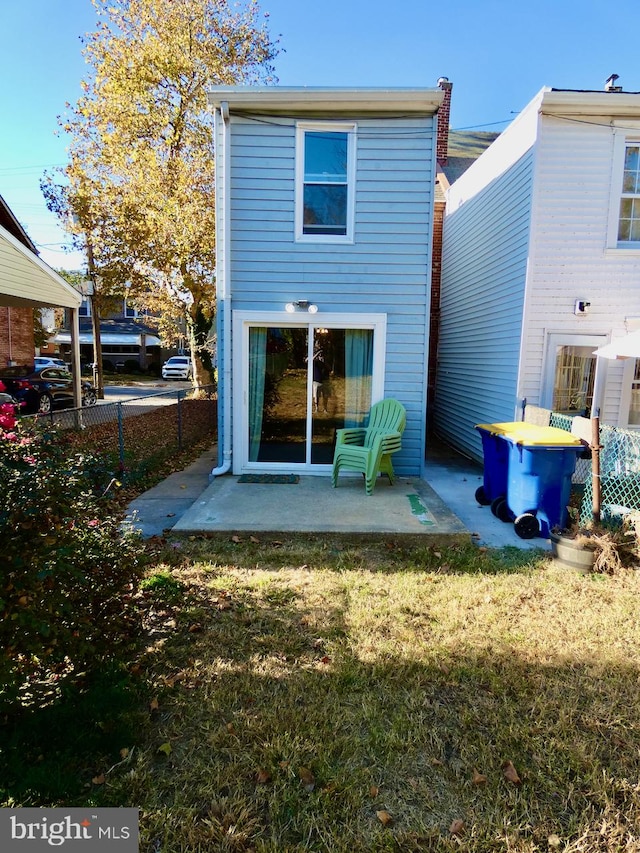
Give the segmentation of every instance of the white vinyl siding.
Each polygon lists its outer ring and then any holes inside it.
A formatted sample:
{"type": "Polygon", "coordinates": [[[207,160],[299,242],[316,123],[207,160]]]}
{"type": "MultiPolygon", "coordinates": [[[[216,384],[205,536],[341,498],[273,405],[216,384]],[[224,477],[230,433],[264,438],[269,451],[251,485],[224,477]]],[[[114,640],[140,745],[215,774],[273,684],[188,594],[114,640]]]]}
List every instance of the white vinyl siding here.
{"type": "MultiPolygon", "coordinates": [[[[520,382],[520,394],[536,405],[545,390],[541,385],[546,367],[546,342],[550,335],[560,333],[566,336],[601,335],[603,344],[609,338],[624,335],[631,319],[640,317],[640,253],[606,249],[610,204],[619,209],[619,185],[615,178],[616,132],[608,124],[600,126],[547,117],[542,120],[537,144],[533,226],[524,327],[523,354],[520,382]],[[574,314],[575,299],[591,302],[589,312],[581,317],[574,314]]],[[[617,425],[626,419],[627,413],[621,410],[621,395],[623,388],[623,362],[612,362],[608,365],[605,392],[600,414],[603,422],[617,425]]]]}
{"type": "Polygon", "coordinates": [[[431,251],[435,117],[358,119],[355,170],[354,226],[353,243],[295,242],[296,124],[292,119],[269,117],[268,123],[232,114],[230,195],[231,239],[230,262],[234,311],[283,311],[286,303],[306,298],[319,306],[318,320],[323,312],[345,314],[381,313],[387,315],[387,342],[384,396],[397,398],[407,407],[408,421],[401,452],[393,463],[400,475],[420,475],[423,463],[431,251]]]}
{"type": "Polygon", "coordinates": [[[514,420],[518,367],[527,264],[533,157],[530,150],[506,172],[499,176],[445,218],[443,246],[440,337],[439,342],[435,424],[438,434],[471,457],[482,459],[481,439],[474,428],[476,424],[514,420]]]}

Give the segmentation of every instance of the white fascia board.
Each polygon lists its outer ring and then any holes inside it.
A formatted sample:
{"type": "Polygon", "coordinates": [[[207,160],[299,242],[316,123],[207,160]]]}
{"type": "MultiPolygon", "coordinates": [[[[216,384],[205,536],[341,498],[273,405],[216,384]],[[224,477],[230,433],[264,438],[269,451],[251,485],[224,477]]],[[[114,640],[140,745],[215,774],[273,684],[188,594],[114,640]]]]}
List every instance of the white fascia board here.
{"type": "Polygon", "coordinates": [[[207,96],[210,107],[219,108],[222,103],[227,102],[230,110],[251,110],[277,114],[326,112],[331,113],[355,112],[432,114],[437,111],[443,101],[444,93],[440,88],[378,88],[372,87],[354,88],[279,87],[222,86],[211,89],[207,96]]]}
{"type": "Polygon", "coordinates": [[[28,249],[7,230],[0,226],[0,240],[8,244],[9,256],[15,258],[15,261],[10,261],[9,274],[14,263],[21,268],[20,285],[9,276],[9,284],[0,286],[0,304],[29,307],[60,307],[79,308],[83,300],[82,295],[57,273],[36,255],[28,249]]]}
{"type": "Polygon", "coordinates": [[[543,95],[541,110],[545,115],[603,117],[607,119],[611,117],[621,118],[626,117],[640,117],[640,93],[611,92],[547,91],[543,95]]]}

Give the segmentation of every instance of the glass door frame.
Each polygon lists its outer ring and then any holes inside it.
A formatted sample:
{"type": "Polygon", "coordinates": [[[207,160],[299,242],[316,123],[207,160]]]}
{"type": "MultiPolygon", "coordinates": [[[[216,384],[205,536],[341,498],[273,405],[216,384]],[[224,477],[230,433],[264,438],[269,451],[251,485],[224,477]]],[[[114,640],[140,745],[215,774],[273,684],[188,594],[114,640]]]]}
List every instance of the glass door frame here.
{"type": "MultiPolygon", "coordinates": [[[[373,329],[373,357],[371,403],[384,398],[385,355],[386,351],[386,314],[324,313],[309,314],[303,310],[292,314],[285,311],[247,311],[233,310],[233,386],[232,390],[233,422],[233,443],[232,470],[234,475],[253,472],[291,472],[325,476],[331,472],[331,464],[264,462],[249,462],[248,424],[249,420],[249,329],[253,327],[282,328],[305,328],[309,331],[322,328],[335,329],[373,329]]],[[[308,376],[307,388],[308,407],[307,424],[307,443],[310,448],[312,421],[309,413],[311,409],[312,377],[308,376]]]]}

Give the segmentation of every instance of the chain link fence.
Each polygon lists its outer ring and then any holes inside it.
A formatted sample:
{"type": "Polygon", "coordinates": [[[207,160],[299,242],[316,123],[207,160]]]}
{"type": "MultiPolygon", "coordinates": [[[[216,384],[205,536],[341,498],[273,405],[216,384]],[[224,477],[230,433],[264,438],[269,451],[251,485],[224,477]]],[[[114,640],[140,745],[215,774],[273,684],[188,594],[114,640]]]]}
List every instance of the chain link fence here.
{"type": "Polygon", "coordinates": [[[96,452],[105,457],[114,474],[130,483],[142,478],[178,454],[201,443],[214,444],[217,431],[217,397],[215,384],[194,390],[164,391],[78,409],[67,409],[37,416],[39,423],[49,422],[64,433],[69,444],[84,452],[96,452]]]}
{"type": "MultiPolygon", "coordinates": [[[[600,424],[599,429],[601,500],[602,517],[621,516],[632,510],[640,510],[640,431],[600,424]]],[[[580,524],[586,524],[593,516],[593,480],[590,453],[586,453],[583,458],[578,457],[575,471],[572,480],[577,492],[582,492],[579,511],[580,524]]],[[[544,423],[544,412],[548,415],[548,425],[584,436],[584,427],[576,429],[578,419],[573,416],[527,406],[525,410],[525,420],[544,423]]]]}

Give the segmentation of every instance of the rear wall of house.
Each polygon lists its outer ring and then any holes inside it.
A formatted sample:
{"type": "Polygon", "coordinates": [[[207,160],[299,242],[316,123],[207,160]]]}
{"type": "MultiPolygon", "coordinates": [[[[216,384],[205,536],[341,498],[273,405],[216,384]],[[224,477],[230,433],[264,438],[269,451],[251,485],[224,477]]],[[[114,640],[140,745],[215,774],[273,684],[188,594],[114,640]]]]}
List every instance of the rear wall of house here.
{"type": "MultiPolygon", "coordinates": [[[[548,357],[545,342],[549,334],[562,333],[567,343],[575,336],[602,336],[602,342],[622,336],[640,324],[640,256],[637,250],[606,250],[607,231],[611,204],[616,218],[619,207],[620,188],[611,188],[614,152],[614,131],[607,116],[590,122],[544,116],[542,120],[536,152],[536,173],[528,293],[525,316],[520,393],[535,405],[541,403],[542,381],[548,357]],[[588,314],[579,317],[574,314],[575,299],[591,302],[588,314]]],[[[625,362],[611,362],[608,367],[605,396],[601,412],[601,421],[617,425],[627,414],[619,409],[624,396],[623,377],[625,362]]],[[[619,120],[623,131],[632,123],[627,120],[619,120]]]]}
{"type": "Polygon", "coordinates": [[[387,344],[384,396],[398,398],[407,408],[407,425],[401,453],[393,460],[398,474],[419,475],[423,466],[433,194],[435,118],[358,119],[356,151],[355,241],[350,245],[296,243],[294,239],[295,153],[295,120],[286,118],[256,118],[232,116],[231,153],[231,287],[234,310],[282,311],[287,302],[305,298],[317,304],[320,312],[383,313],[387,315],[387,344]]]}

